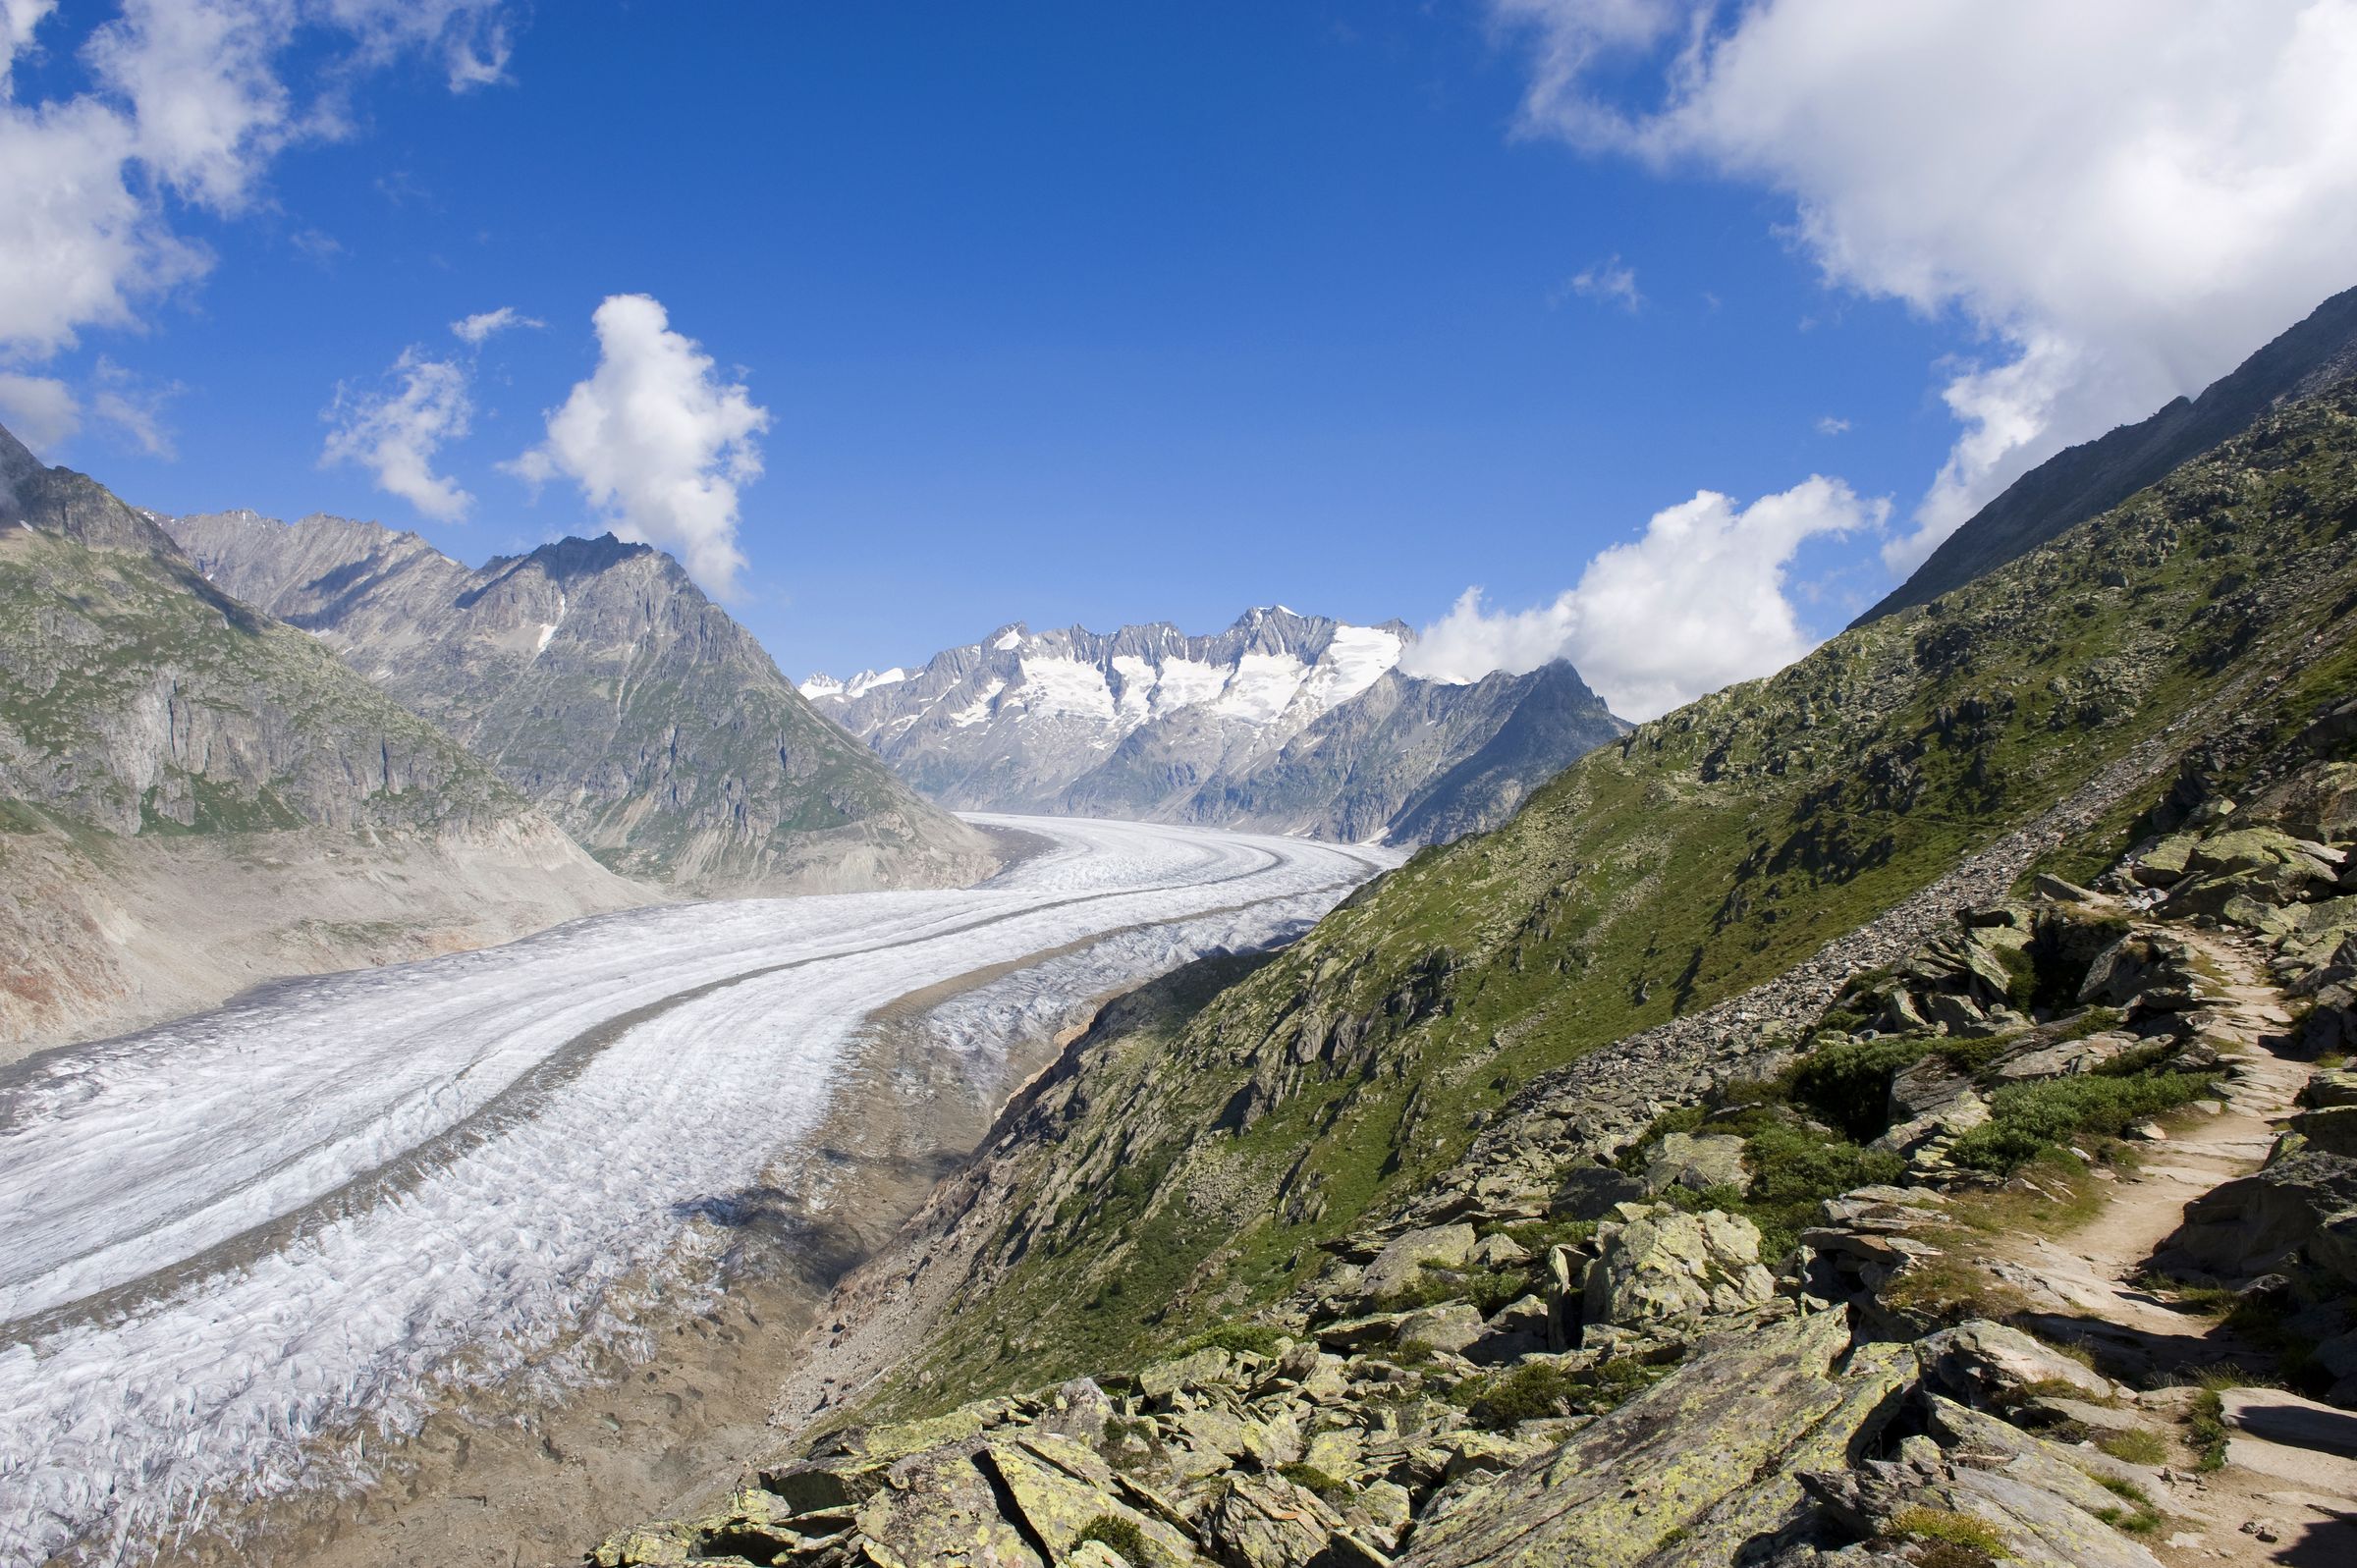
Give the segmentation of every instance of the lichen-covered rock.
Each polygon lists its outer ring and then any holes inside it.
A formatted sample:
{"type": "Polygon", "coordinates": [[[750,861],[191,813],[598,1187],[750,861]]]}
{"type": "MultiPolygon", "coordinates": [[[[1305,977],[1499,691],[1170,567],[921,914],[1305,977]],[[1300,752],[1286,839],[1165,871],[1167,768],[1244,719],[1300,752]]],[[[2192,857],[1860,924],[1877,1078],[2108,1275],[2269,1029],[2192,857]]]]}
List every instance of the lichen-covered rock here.
{"type": "Polygon", "coordinates": [[[2020,1331],[1987,1320],[1973,1320],[1928,1336],[1916,1345],[1917,1358],[1928,1382],[1968,1403],[1984,1407],[2006,1407],[2055,1384],[2067,1385],[2099,1400],[2113,1397],[2110,1381],[2078,1362],[2020,1331]]]}
{"type": "Polygon", "coordinates": [[[1827,1419],[1851,1408],[1837,1365],[1851,1343],[1845,1314],[1824,1312],[1727,1336],[1672,1378],[1573,1434],[1563,1445],[1464,1490],[1445,1514],[1419,1525],[1401,1568],[1621,1568],[1644,1560],[1727,1498],[1777,1468],[1789,1453],[1823,1434],[1827,1419]]]}
{"type": "Polygon", "coordinates": [[[1600,1225],[1596,1237],[1597,1255],[1586,1273],[1583,1306],[1585,1323],[1627,1326],[1675,1322],[1738,1311],[1766,1302],[1773,1294],[1774,1279],[1759,1262],[1759,1229],[1748,1219],[1714,1210],[1689,1215],[1668,1206],[1622,1205],[1619,1219],[1600,1225]]]}
{"type": "Polygon", "coordinates": [[[1657,1195],[1676,1186],[1699,1192],[1722,1186],[1744,1188],[1751,1177],[1743,1158],[1743,1139],[1722,1134],[1695,1135],[1672,1132],[1662,1139],[1646,1162],[1643,1180],[1648,1195],[1657,1195]]]}
{"type": "Polygon", "coordinates": [[[1391,1241],[1364,1271],[1360,1289],[1369,1297],[1389,1296],[1411,1286],[1424,1267],[1455,1268],[1465,1266],[1476,1243],[1475,1232],[1470,1224],[1457,1223],[1427,1227],[1409,1231],[1391,1241]]]}

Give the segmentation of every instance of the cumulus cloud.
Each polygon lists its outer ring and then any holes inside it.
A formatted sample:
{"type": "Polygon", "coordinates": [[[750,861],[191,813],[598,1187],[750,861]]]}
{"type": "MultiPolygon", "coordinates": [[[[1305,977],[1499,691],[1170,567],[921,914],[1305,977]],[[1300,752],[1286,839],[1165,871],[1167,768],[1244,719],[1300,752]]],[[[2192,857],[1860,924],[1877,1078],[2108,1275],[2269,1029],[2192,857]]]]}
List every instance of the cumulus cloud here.
{"type": "Polygon", "coordinates": [[[592,375],[575,386],[565,404],[547,415],[547,440],[506,467],[537,485],[562,475],[575,481],[591,507],[607,515],[619,536],[676,550],[696,579],[715,592],[728,593],[745,561],[736,544],[740,489],[762,472],[756,436],[770,427],[769,412],[752,402],[745,386],[725,381],[697,343],[670,329],[664,306],[646,295],[620,295],[606,298],[592,316],[602,355],[592,375]]]}
{"type": "Polygon", "coordinates": [[[1821,416],[1814,422],[1814,427],[1819,434],[1827,436],[1836,436],[1847,433],[1852,427],[1851,421],[1845,418],[1829,414],[1821,416]]]}
{"type": "Polygon", "coordinates": [[[463,521],[474,498],[449,477],[434,472],[434,458],[444,443],[466,436],[473,413],[466,367],[454,360],[431,358],[412,347],[396,359],[380,388],[363,392],[340,385],[335,401],[321,415],[333,425],[321,457],[322,465],[350,461],[370,471],[378,487],[405,500],[425,516],[441,522],[463,521]]]}
{"type": "Polygon", "coordinates": [[[2352,279],[2357,246],[2357,0],[1977,0],[1881,6],[1848,0],[1760,0],[1737,8],[1702,0],[1492,0],[1493,14],[1531,50],[1524,129],[1667,167],[1697,165],[1781,190],[1794,204],[1793,237],[1831,285],[1932,312],[1960,311],[1987,349],[1943,370],[1961,436],[1887,562],[1906,570],[1990,496],[2044,457],[2207,384],[2352,279]],[[1632,75],[1659,86],[1633,107],[1622,91],[1632,75]]]}
{"type": "Polygon", "coordinates": [[[346,135],[352,123],[344,101],[360,73],[413,51],[439,54],[455,90],[497,79],[507,57],[504,0],[126,0],[120,15],[75,39],[64,30],[53,0],[0,0],[0,354],[37,361],[73,345],[84,328],[136,326],[141,305],[201,276],[212,265],[209,250],[181,233],[178,220],[190,208],[231,217],[255,208],[271,160],[294,141],[346,135]],[[15,90],[15,60],[35,46],[82,65],[87,77],[77,88],[37,101],[22,101],[15,90]],[[299,39],[314,42],[299,79],[289,68],[299,39]]]}
{"type": "Polygon", "coordinates": [[[543,328],[545,323],[535,318],[522,315],[511,306],[502,306],[492,310],[471,314],[452,323],[450,329],[454,335],[471,347],[479,347],[493,335],[511,328],[543,328]]]}
{"type": "Polygon", "coordinates": [[[62,380],[0,370],[0,421],[26,446],[47,460],[50,449],[75,435],[81,427],[82,410],[73,391],[62,380]]]}
{"type": "Polygon", "coordinates": [[[1569,295],[1615,305],[1633,314],[1644,302],[1632,268],[1622,264],[1616,254],[1608,260],[1590,267],[1566,279],[1556,297],[1557,303],[1569,295]]]}
{"type": "Polygon", "coordinates": [[[1588,563],[1577,584],[1547,604],[1520,611],[1489,609],[1479,588],[1468,588],[1444,618],[1427,626],[1401,657],[1401,672],[1431,679],[1468,682],[1494,671],[1523,673],[1559,658],[1568,659],[1616,712],[1633,720],[1649,719],[1727,683],[1774,672],[1808,652],[1816,642],[1803,631],[1785,590],[1789,563],[1805,540],[1882,526],[1888,503],[1862,500],[1838,479],[1814,476],[1789,490],[1742,506],[1711,490],[1653,515],[1642,537],[1607,548],[1588,563]]]}

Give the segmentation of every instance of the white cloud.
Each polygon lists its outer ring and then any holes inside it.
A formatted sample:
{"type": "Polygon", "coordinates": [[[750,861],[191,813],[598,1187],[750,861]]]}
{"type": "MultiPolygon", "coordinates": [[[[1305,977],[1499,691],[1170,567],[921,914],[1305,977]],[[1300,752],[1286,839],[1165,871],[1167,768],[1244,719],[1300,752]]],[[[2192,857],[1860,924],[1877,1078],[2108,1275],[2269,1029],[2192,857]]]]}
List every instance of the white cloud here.
{"type": "Polygon", "coordinates": [[[136,326],[141,305],[198,278],[212,265],[209,250],[181,234],[177,220],[185,207],[230,217],[255,208],[271,161],[293,141],[347,135],[352,120],[343,103],[358,74],[411,51],[439,52],[457,88],[495,79],[506,57],[503,0],[125,0],[120,16],[76,38],[63,35],[50,0],[0,0],[0,355],[38,360],[72,346],[84,328],[136,326]],[[36,102],[18,101],[11,67],[35,46],[86,68],[82,86],[36,102]],[[324,35],[328,46],[306,52],[301,78],[288,71],[296,41],[324,35]]]}
{"type": "Polygon", "coordinates": [[[1631,719],[1648,719],[1731,682],[1771,673],[1808,652],[1816,643],[1801,628],[1784,587],[1793,554],[1807,539],[1880,527],[1889,504],[1863,501],[1839,480],[1815,475],[1791,489],[1739,508],[1728,496],[1707,491],[1654,515],[1641,538],[1610,547],[1590,561],[1576,585],[1549,603],[1523,611],[1489,611],[1478,588],[1467,589],[1445,618],[1426,627],[1401,657],[1401,672],[1431,679],[1469,681],[1493,671],[1524,672],[1566,657],[1617,713],[1631,719]]]}
{"type": "Polygon", "coordinates": [[[547,414],[547,441],[506,466],[535,484],[561,475],[574,480],[590,505],[610,517],[618,535],[676,550],[696,579],[717,593],[729,593],[744,559],[736,544],[740,487],[762,472],[756,436],[770,427],[769,412],[752,403],[745,386],[721,381],[699,344],[670,329],[663,305],[645,295],[608,297],[592,316],[602,355],[593,375],[576,385],[564,406],[547,414]]]}
{"type": "Polygon", "coordinates": [[[1618,306],[1631,313],[1636,312],[1644,302],[1632,268],[1622,264],[1616,254],[1607,261],[1594,265],[1567,279],[1555,297],[1555,303],[1567,296],[1575,296],[1618,306]]]}
{"type": "Polygon", "coordinates": [[[1845,418],[1829,414],[1821,416],[1814,422],[1814,427],[1819,434],[1827,436],[1836,436],[1847,433],[1852,427],[1851,422],[1845,418]]]}
{"type": "Polygon", "coordinates": [[[178,457],[172,434],[163,423],[163,406],[185,389],[177,381],[159,385],[147,381],[102,354],[96,361],[93,374],[95,388],[90,405],[91,413],[117,428],[147,456],[172,460],[178,457]]]}
{"type": "Polygon", "coordinates": [[[1954,308],[1985,336],[1986,356],[1948,366],[1946,397],[1963,432],[1916,514],[1916,530],[1885,551],[1893,568],[1907,568],[1978,506],[2044,456],[2198,389],[2357,277],[2357,0],[1927,0],[1902,6],[1842,0],[1763,0],[1735,9],[1701,0],[1492,0],[1493,13],[1533,47],[1524,128],[1668,167],[1693,163],[1780,189],[1795,203],[1794,238],[1832,285],[1934,313],[1954,308]],[[1594,88],[1601,76],[1623,81],[1658,66],[1656,99],[1633,110],[1594,88]]]}
{"type": "Polygon", "coordinates": [[[408,501],[423,515],[441,522],[463,521],[474,498],[446,476],[433,472],[433,459],[443,443],[466,435],[472,412],[466,370],[458,361],[433,359],[414,348],[404,351],[387,374],[388,388],[374,393],[356,393],[340,385],[334,402],[322,416],[335,424],[322,452],[322,463],[353,462],[371,471],[379,488],[408,501]]]}
{"type": "Polygon", "coordinates": [[[502,306],[492,310],[471,314],[452,323],[450,329],[454,335],[470,346],[478,347],[496,333],[518,327],[538,329],[546,326],[543,321],[520,314],[513,306],[502,306]]]}
{"type": "Polygon", "coordinates": [[[82,408],[72,390],[61,380],[0,370],[0,424],[4,424],[22,443],[47,460],[50,449],[73,436],[81,428],[82,408]]]}

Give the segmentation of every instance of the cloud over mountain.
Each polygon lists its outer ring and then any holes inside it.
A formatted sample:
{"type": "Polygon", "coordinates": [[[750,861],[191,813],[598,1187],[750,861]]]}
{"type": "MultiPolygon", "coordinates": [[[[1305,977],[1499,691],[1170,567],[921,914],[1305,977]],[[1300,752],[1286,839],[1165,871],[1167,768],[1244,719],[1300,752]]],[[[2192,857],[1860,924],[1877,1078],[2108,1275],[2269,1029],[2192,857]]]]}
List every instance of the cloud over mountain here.
{"type": "Polygon", "coordinates": [[[1654,514],[1640,538],[1612,546],[1591,559],[1576,585],[1545,604],[1518,611],[1490,609],[1479,588],[1467,588],[1445,617],[1425,628],[1400,659],[1401,672],[1434,679],[1471,680],[1491,671],[1527,672],[1558,658],[1569,659],[1617,715],[1644,720],[1731,682],[1771,673],[1808,652],[1816,643],[1802,629],[1784,590],[1788,565],[1801,544],[1814,537],[1879,527],[1888,503],[1861,500],[1841,481],[1814,475],[1799,485],[1741,507],[1726,495],[1708,491],[1654,514]]]}
{"type": "Polygon", "coordinates": [[[673,549],[705,588],[725,595],[745,563],[737,543],[740,488],[762,472],[757,437],[771,422],[742,384],[726,381],[697,343],[670,329],[666,310],[644,294],[608,297],[592,316],[602,355],[593,375],[576,385],[565,403],[546,416],[547,439],[507,467],[534,484],[562,476],[574,480],[590,506],[608,516],[618,536],[673,549]]]}
{"type": "Polygon", "coordinates": [[[1986,336],[1987,353],[1945,365],[1945,398],[1963,431],[1915,514],[1915,529],[1886,546],[1887,564],[1904,571],[2006,482],[2054,452],[2207,384],[2346,283],[2357,231],[2357,5],[2345,0],[1993,0],[1900,5],[1773,0],[1731,8],[1702,0],[1492,0],[1493,16],[1531,47],[1524,129],[1668,168],[1698,166],[1779,189],[1794,204],[1794,239],[1831,284],[1933,313],[1958,310],[1986,336]],[[1629,81],[1652,88],[1630,102],[1629,81]]]}

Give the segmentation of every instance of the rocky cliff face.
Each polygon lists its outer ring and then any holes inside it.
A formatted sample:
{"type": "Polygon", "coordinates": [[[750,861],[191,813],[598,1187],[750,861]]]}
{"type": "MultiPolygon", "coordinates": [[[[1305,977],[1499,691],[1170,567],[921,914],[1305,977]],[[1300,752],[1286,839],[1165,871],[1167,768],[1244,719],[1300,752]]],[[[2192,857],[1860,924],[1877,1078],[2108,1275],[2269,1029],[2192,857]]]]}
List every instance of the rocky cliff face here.
{"type": "Polygon", "coordinates": [[[981,835],[918,798],[867,752],[809,710],[751,636],[699,591],[667,554],[613,539],[569,539],[469,569],[409,533],[318,516],[288,526],[247,512],[164,519],[212,584],[312,634],[385,693],[461,741],[617,872],[697,893],[959,884],[984,876],[996,861],[981,835]]]}
{"type": "Polygon", "coordinates": [[[1858,624],[1920,604],[2011,561],[2112,506],[2247,427],[2272,406],[2317,392],[2357,371],[2357,288],[2335,296],[2193,400],[2179,398],[2148,418],[2058,454],[2026,474],[1963,524],[1907,580],[1860,618],[1858,624]]]}
{"type": "Polygon", "coordinates": [[[269,974],[506,935],[644,896],[598,869],[537,812],[447,735],[369,687],[308,637],[208,584],[154,522],[82,474],[45,467],[0,431],[0,917],[10,927],[12,957],[0,979],[0,1032],[14,1045],[211,1001],[269,974]],[[220,860],[304,865],[347,852],[355,871],[414,854],[419,895],[406,912],[388,887],[308,904],[267,876],[221,876],[218,904],[169,911],[162,888],[197,891],[220,860]],[[385,931],[286,937],[305,918],[385,931]],[[479,852],[485,872],[474,911],[465,910],[466,864],[479,852]],[[242,885],[255,907],[234,908],[242,885]]]}
{"type": "MultiPolygon", "coordinates": [[[[2152,1564],[2162,1536],[2273,1542],[2288,1526],[2220,1511],[2188,1478],[2216,1471],[2260,1508],[2297,1472],[2357,1496],[2330,1449],[2346,1417],[2292,1396],[2200,1385],[2291,1376],[2319,1398],[2357,1401],[2357,1192],[2345,1083],[2322,1073],[2265,1171],[2223,1183],[2182,1219],[2165,1198],[2127,1213],[2124,1239],[2082,1228],[2156,1141],[2256,1165],[2307,1054],[2347,1050],[2357,957],[2357,383],[2286,406],[2160,485],[1970,585],[1839,637],[1791,669],[1647,724],[1545,785],[1503,830],[1417,856],[1268,963],[1202,971],[1122,1003],[1011,1108],[972,1164],[941,1187],[896,1249],[845,1282],[777,1414],[805,1433],[710,1514],[616,1538],[598,1561],[894,1562],[986,1541],[1009,1562],[1789,1564],[2152,1564]],[[2176,1317],[2233,1287],[2275,1305],[2202,1333],[2176,1317]]],[[[2328,1509],[2300,1528],[2318,1561],[2350,1546],[2328,1509]]]]}
{"type": "Polygon", "coordinates": [[[1531,788],[1625,729],[1567,665],[1458,685],[1413,678],[1395,668],[1410,634],[1399,622],[1361,628],[1278,608],[1251,611],[1221,634],[1190,637],[1166,624],[1124,627],[1109,636],[1075,628],[1035,634],[1016,623],[979,644],[943,652],[919,671],[868,672],[847,682],[816,676],[801,687],[819,709],[870,743],[904,778],[934,798],[963,807],[1184,821],[1361,840],[1433,841],[1501,823],[1531,788]]]}

